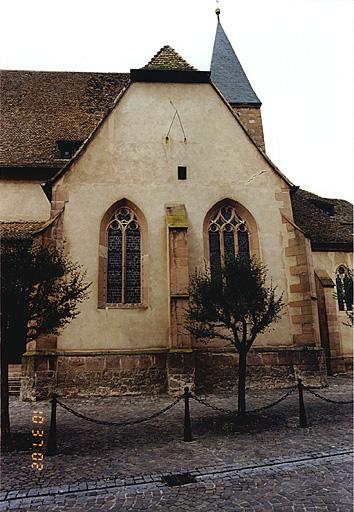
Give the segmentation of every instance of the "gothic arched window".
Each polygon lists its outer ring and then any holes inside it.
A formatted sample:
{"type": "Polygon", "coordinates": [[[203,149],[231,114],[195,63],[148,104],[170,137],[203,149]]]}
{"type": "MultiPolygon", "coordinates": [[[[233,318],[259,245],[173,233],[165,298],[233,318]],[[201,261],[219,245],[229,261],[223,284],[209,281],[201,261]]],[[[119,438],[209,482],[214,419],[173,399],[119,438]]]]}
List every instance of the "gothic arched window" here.
{"type": "Polygon", "coordinates": [[[120,304],[135,304],[141,302],[141,233],[138,219],[134,211],[127,206],[122,206],[114,212],[107,226],[107,303],[120,304]]]}
{"type": "Polygon", "coordinates": [[[220,267],[227,254],[250,256],[249,231],[246,221],[237,213],[235,208],[229,204],[214,211],[209,221],[208,226],[209,252],[211,271],[215,270],[220,267]]]}
{"type": "Polygon", "coordinates": [[[336,275],[336,289],[339,311],[351,311],[353,308],[353,281],[348,268],[344,265],[340,265],[337,270],[336,275]]]}
{"type": "Polygon", "coordinates": [[[100,226],[98,256],[98,308],[146,308],[148,299],[147,273],[148,265],[147,242],[148,237],[147,224],[144,215],[140,209],[127,199],[123,198],[113,204],[104,214],[101,220],[100,226]]]}

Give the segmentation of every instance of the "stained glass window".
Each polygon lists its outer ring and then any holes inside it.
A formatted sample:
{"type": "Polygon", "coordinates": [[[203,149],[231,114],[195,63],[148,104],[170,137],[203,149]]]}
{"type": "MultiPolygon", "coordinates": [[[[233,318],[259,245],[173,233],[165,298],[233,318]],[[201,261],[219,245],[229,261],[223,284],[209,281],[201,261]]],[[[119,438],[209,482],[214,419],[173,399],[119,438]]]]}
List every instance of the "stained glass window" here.
{"type": "Polygon", "coordinates": [[[338,305],[340,311],[351,311],[353,308],[353,281],[348,271],[348,267],[342,265],[337,269],[336,278],[336,285],[338,305]]]}
{"type": "Polygon", "coordinates": [[[132,209],[124,206],[118,209],[112,216],[107,228],[107,244],[108,250],[107,273],[107,303],[115,303],[135,304],[141,302],[141,233],[138,220],[132,209]]]}
{"type": "Polygon", "coordinates": [[[249,256],[250,252],[249,247],[249,235],[246,222],[240,217],[232,206],[224,206],[215,212],[210,221],[208,226],[209,238],[209,246],[211,273],[218,268],[220,268],[222,262],[227,254],[237,254],[249,256]]]}
{"type": "Polygon", "coordinates": [[[118,303],[122,302],[122,230],[112,226],[108,230],[108,260],[107,279],[108,283],[107,290],[107,302],[112,303],[118,303]]]}

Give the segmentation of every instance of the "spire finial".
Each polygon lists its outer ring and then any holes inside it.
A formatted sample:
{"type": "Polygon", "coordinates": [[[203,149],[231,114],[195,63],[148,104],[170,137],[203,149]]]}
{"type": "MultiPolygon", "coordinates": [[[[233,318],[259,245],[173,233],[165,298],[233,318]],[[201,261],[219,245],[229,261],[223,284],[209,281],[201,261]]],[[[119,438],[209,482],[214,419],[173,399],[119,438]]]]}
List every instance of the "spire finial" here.
{"type": "MultiPolygon", "coordinates": [[[[215,11],[215,12],[217,16],[219,22],[219,18],[221,10],[220,9],[218,5],[217,6],[217,7],[215,11]]],[[[219,3],[219,0],[216,0],[217,4],[219,3]]]]}

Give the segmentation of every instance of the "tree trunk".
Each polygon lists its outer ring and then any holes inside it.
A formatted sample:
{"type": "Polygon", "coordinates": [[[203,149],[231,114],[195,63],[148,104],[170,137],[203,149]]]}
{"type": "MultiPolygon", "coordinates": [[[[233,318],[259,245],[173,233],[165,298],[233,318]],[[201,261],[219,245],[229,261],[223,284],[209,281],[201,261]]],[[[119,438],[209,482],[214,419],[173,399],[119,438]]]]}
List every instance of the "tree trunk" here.
{"type": "Polygon", "coordinates": [[[245,395],[246,379],[247,357],[247,351],[242,348],[239,352],[239,369],[238,392],[238,415],[245,415],[246,411],[246,399],[245,395]]]}
{"type": "Polygon", "coordinates": [[[1,362],[1,447],[4,447],[8,445],[10,440],[10,428],[9,405],[9,398],[8,375],[8,364],[5,341],[3,336],[1,336],[1,342],[0,340],[1,348],[0,352],[1,362]]]}

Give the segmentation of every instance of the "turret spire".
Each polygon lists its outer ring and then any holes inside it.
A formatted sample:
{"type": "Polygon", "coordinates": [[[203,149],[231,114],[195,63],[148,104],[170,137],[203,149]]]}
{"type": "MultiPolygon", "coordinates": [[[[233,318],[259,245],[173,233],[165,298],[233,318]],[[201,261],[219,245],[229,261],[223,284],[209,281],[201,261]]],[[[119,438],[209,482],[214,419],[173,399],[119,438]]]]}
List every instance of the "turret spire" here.
{"type": "Polygon", "coordinates": [[[230,104],[261,106],[261,102],[255,93],[227,36],[219,20],[220,10],[218,7],[216,10],[218,20],[212,58],[211,65],[211,78],[230,104]]]}

